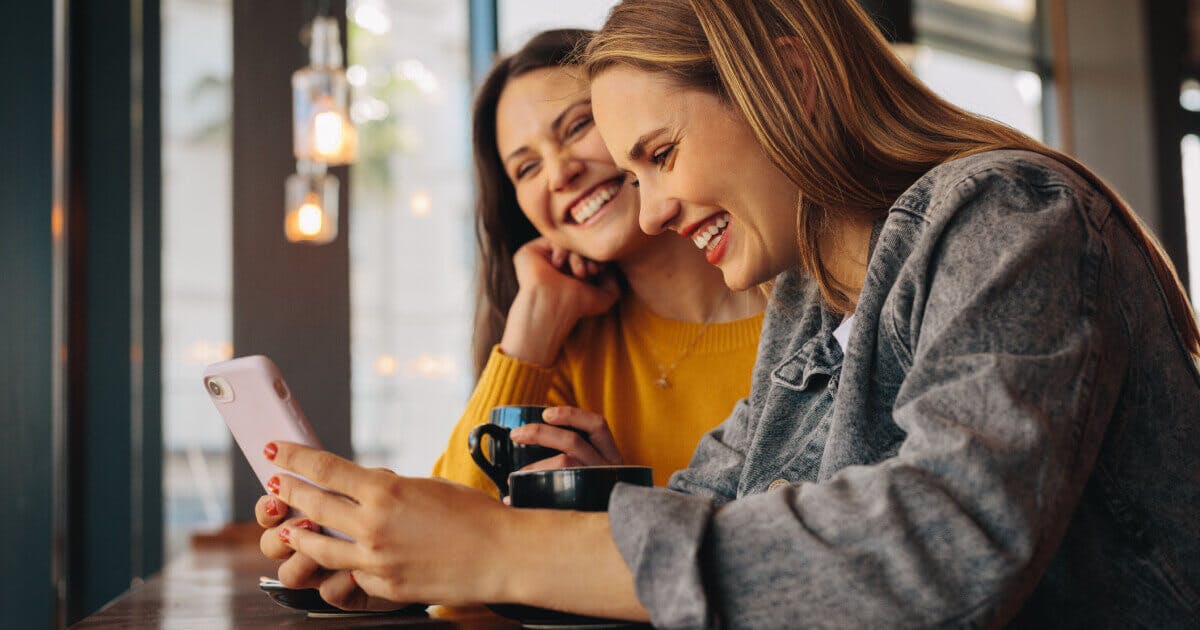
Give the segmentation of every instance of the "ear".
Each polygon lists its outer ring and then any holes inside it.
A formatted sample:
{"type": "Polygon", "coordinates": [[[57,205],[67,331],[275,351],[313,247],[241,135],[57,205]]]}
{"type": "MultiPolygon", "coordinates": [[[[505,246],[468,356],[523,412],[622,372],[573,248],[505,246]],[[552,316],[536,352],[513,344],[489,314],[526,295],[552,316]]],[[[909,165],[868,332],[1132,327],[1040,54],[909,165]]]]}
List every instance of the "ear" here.
{"type": "Polygon", "coordinates": [[[793,36],[780,37],[775,40],[776,50],[783,62],[798,71],[801,81],[800,90],[802,97],[802,106],[805,112],[811,117],[814,112],[817,94],[817,82],[813,76],[812,65],[808,52],[801,38],[793,36]]]}

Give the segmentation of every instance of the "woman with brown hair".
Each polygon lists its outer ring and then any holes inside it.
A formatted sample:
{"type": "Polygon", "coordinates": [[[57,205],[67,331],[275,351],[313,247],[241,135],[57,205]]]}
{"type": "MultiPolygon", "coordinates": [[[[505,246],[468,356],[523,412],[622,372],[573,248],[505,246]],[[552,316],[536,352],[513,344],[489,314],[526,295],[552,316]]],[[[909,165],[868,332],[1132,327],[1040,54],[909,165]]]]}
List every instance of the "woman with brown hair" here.
{"type": "Polygon", "coordinates": [[[627,0],[616,7],[586,53],[597,123],[615,160],[639,189],[642,227],[651,234],[671,230],[692,241],[735,289],[774,280],[750,397],[701,441],[688,468],[672,476],[668,489],[617,486],[606,515],[505,509],[465,489],[429,480],[390,478],[310,449],[281,444],[277,461],[302,474],[328,469],[318,480],[361,501],[351,508],[304,483],[286,480],[278,493],[285,503],[319,510],[332,528],[355,527],[356,544],[304,532],[290,543],[332,569],[349,570],[364,592],[400,601],[511,601],[677,627],[994,627],[1193,627],[1200,612],[1200,450],[1200,331],[1170,262],[1124,202],[1080,163],[997,123],[966,113],[930,93],[891,53],[856,3],[839,0],[627,0]],[[482,563],[472,540],[490,545],[482,563]]]}
{"type": "Polygon", "coordinates": [[[476,311],[475,360],[479,378],[474,392],[432,474],[495,494],[497,489],[468,456],[467,435],[474,426],[487,422],[488,410],[499,405],[552,405],[545,418],[550,425],[529,425],[512,432],[514,441],[546,445],[565,453],[533,466],[550,467],[627,463],[651,466],[659,480],[686,466],[698,438],[726,417],[725,410],[748,392],[765,299],[759,291],[730,292],[719,275],[693,248],[671,237],[649,237],[639,229],[636,191],[627,188],[593,125],[588,86],[581,67],[569,63],[592,32],[578,29],[557,29],[538,34],[517,52],[497,62],[481,85],[473,110],[473,140],[478,192],[476,231],[480,252],[480,294],[476,311]],[[585,430],[588,441],[560,426],[585,430]]]}

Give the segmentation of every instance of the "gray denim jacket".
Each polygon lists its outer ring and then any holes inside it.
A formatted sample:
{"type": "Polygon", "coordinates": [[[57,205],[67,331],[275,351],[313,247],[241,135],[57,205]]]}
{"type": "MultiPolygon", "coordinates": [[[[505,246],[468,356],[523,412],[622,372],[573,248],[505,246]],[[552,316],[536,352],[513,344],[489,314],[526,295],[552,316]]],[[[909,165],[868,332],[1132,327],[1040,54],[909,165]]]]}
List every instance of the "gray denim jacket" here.
{"type": "Polygon", "coordinates": [[[672,476],[669,490],[619,486],[610,501],[611,529],[654,624],[666,627],[830,628],[959,627],[1198,627],[1200,615],[1200,377],[1166,311],[1163,294],[1142,251],[1108,200],[1064,165],[1027,151],[995,151],[940,165],[902,194],[877,232],[846,355],[831,335],[841,318],[824,309],[815,285],[796,272],[780,275],[769,306],[750,396],[700,442],[689,467],[672,476]]]}

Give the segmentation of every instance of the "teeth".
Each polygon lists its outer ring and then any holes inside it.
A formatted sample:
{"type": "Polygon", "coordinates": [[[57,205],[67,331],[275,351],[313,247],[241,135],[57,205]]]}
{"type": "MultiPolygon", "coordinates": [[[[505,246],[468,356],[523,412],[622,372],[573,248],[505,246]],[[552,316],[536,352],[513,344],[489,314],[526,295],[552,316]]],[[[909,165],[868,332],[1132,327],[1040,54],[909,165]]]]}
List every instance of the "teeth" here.
{"type": "Polygon", "coordinates": [[[723,214],[711,225],[704,229],[699,230],[692,236],[693,242],[698,249],[705,250],[711,250],[719,241],[718,235],[722,234],[723,230],[730,222],[730,218],[728,214],[723,214]]]}
{"type": "Polygon", "coordinates": [[[599,190],[590,197],[577,203],[571,212],[572,217],[576,223],[582,223],[593,216],[601,207],[615,196],[620,189],[620,181],[610,186],[599,190]]]}

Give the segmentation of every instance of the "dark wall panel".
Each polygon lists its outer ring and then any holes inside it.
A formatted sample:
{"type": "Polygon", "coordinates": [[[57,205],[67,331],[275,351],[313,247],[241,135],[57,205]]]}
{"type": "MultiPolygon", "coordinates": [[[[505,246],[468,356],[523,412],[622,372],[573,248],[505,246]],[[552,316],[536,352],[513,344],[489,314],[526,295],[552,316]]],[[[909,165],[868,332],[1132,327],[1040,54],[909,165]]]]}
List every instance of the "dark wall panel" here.
{"type": "Polygon", "coordinates": [[[73,620],[94,611],[128,588],[131,578],[129,517],[131,510],[130,372],[126,364],[130,353],[130,175],[129,50],[130,34],[128,6],[75,1],[71,12],[72,165],[75,182],[71,192],[74,234],[85,233],[87,241],[72,251],[75,266],[72,318],[85,317],[81,338],[73,339],[73,363],[84,370],[73,373],[77,395],[81,395],[72,418],[72,546],[70,616],[73,620]]]}
{"type": "Polygon", "coordinates": [[[6,149],[0,153],[0,436],[0,546],[0,571],[5,576],[0,593],[0,628],[31,628],[48,626],[53,618],[53,586],[50,572],[52,515],[51,455],[52,261],[51,217],[52,2],[10,3],[0,24],[0,56],[9,67],[21,69],[22,79],[11,83],[0,103],[0,117],[6,149]]]}
{"type": "MultiPolygon", "coordinates": [[[[283,232],[284,182],[297,166],[292,156],[290,75],[308,62],[308,54],[297,38],[314,4],[283,0],[234,2],[233,113],[233,331],[235,355],[266,354],[278,364],[326,449],[350,457],[350,402],[348,173],[345,167],[331,169],[340,181],[339,237],[333,243],[319,246],[287,244],[283,232]]],[[[242,457],[234,456],[234,519],[253,520],[253,503],[263,491],[242,457]]],[[[340,18],[342,39],[345,43],[345,1],[328,2],[330,14],[340,18]]]]}
{"type": "Polygon", "coordinates": [[[159,302],[160,219],[158,49],[159,16],[157,0],[135,0],[125,3],[70,2],[69,84],[70,94],[69,138],[71,263],[69,309],[71,316],[70,348],[70,548],[67,619],[73,621],[91,613],[128,589],[133,581],[157,571],[162,561],[161,457],[159,302]]]}

